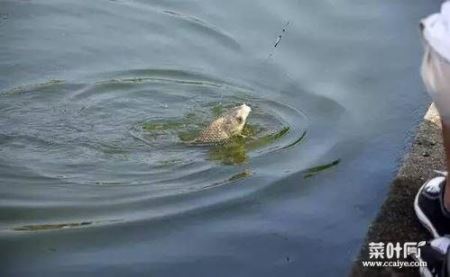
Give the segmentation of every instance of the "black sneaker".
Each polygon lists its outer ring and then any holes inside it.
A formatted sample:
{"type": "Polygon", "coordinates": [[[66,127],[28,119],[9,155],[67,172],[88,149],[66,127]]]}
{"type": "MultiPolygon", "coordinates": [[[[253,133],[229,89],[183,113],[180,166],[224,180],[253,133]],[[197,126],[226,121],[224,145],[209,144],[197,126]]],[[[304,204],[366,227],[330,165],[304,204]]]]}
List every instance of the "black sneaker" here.
{"type": "Polygon", "coordinates": [[[421,222],[424,227],[430,231],[434,238],[450,234],[450,213],[443,207],[443,194],[446,177],[439,176],[428,181],[419,189],[414,202],[414,208],[419,221],[421,222]]]}
{"type": "Polygon", "coordinates": [[[449,255],[450,240],[449,237],[441,237],[428,242],[425,245],[420,247],[420,252],[416,253],[410,256],[416,261],[419,262],[419,272],[422,277],[448,277],[449,270],[449,266],[448,261],[450,256],[449,255]]]}

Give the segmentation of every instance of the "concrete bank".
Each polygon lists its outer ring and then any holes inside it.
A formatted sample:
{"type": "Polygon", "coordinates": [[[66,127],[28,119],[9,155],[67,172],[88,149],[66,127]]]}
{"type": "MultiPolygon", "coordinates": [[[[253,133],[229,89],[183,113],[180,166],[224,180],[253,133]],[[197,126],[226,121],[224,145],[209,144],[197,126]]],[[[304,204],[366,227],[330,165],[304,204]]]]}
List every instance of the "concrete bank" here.
{"type": "Polygon", "coordinates": [[[399,242],[402,244],[407,241],[414,242],[431,239],[431,237],[420,224],[416,219],[413,207],[413,202],[417,191],[426,180],[436,175],[432,169],[444,170],[445,166],[444,153],[442,142],[440,121],[437,113],[433,105],[432,105],[425,116],[423,123],[419,126],[418,131],[410,151],[405,157],[402,165],[390,188],[387,198],[383,204],[376,218],[369,228],[365,241],[362,246],[361,252],[352,269],[351,276],[419,276],[417,268],[366,268],[362,266],[361,260],[369,260],[368,247],[368,242],[399,242]]]}

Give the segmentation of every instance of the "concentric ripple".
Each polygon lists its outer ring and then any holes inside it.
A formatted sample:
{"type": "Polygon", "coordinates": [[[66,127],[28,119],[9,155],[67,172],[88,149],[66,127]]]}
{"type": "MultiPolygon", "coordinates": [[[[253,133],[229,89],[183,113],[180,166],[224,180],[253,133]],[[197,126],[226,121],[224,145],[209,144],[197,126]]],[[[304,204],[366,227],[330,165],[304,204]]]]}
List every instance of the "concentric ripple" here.
{"type": "MultiPolygon", "coordinates": [[[[90,83],[72,83],[57,81],[7,91],[0,94],[0,126],[1,163],[27,172],[35,182],[35,195],[21,193],[30,188],[23,184],[20,175],[3,174],[17,185],[12,197],[15,208],[26,202],[29,208],[34,206],[27,197],[46,196],[49,207],[58,207],[63,200],[66,205],[83,206],[74,212],[74,217],[83,217],[88,206],[97,206],[96,212],[102,214],[97,205],[103,206],[105,210],[117,210],[116,217],[101,220],[90,217],[89,222],[115,221],[123,211],[123,206],[152,201],[148,208],[160,202],[166,204],[185,195],[189,198],[206,189],[219,187],[257,176],[258,165],[253,165],[252,160],[267,160],[278,151],[297,146],[307,133],[309,121],[303,112],[286,104],[262,97],[261,88],[250,88],[219,80],[213,77],[196,73],[172,70],[136,70],[105,75],[90,83]],[[246,138],[236,138],[225,144],[213,146],[193,146],[187,143],[206,125],[225,110],[241,103],[246,103],[253,108],[244,131],[246,138]],[[57,198],[45,193],[55,189],[62,191],[57,198]]],[[[87,224],[67,223],[43,221],[44,226],[91,226],[87,224]]],[[[17,230],[32,230],[34,225],[26,221],[27,228],[11,227],[17,230]]]]}

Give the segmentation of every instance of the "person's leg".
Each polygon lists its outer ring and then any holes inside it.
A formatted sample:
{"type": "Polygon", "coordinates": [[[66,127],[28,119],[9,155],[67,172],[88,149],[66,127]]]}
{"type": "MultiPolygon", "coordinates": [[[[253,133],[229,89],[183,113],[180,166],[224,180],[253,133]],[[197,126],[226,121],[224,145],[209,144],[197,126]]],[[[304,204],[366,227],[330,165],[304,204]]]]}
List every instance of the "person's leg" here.
{"type": "MultiPolygon", "coordinates": [[[[442,124],[442,128],[443,142],[444,146],[447,165],[447,171],[450,172],[450,124],[446,123],[442,120],[441,122],[442,124]]],[[[446,178],[444,193],[444,204],[447,211],[450,211],[450,178],[446,178]]]]}
{"type": "MultiPolygon", "coordinates": [[[[450,62],[448,61],[433,50],[431,46],[426,45],[425,53],[422,70],[422,76],[428,91],[432,97],[441,118],[442,131],[443,141],[445,152],[447,166],[447,171],[450,172],[450,62]]],[[[447,211],[450,211],[450,178],[447,178],[444,189],[443,203],[447,211]]]]}
{"type": "MultiPolygon", "coordinates": [[[[450,62],[438,53],[426,42],[425,45],[425,53],[422,68],[422,76],[428,92],[433,100],[441,118],[442,124],[442,132],[446,158],[447,160],[447,169],[450,173],[450,62]]],[[[450,177],[438,176],[426,182],[420,189],[416,196],[414,203],[414,208],[418,219],[430,232],[436,238],[450,233],[450,177]]]]}

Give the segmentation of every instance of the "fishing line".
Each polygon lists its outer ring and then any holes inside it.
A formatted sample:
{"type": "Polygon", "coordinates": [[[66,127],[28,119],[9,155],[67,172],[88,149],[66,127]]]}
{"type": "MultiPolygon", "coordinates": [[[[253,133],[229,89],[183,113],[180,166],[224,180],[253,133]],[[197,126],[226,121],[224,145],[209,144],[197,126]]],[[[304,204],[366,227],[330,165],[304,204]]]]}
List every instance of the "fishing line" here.
{"type": "Polygon", "coordinates": [[[290,21],[288,20],[283,26],[281,33],[279,33],[276,39],[272,49],[271,51],[265,60],[265,62],[266,62],[273,57],[273,55],[277,47],[280,43],[283,37],[283,36],[286,32],[288,25],[289,27],[290,21]]]}

